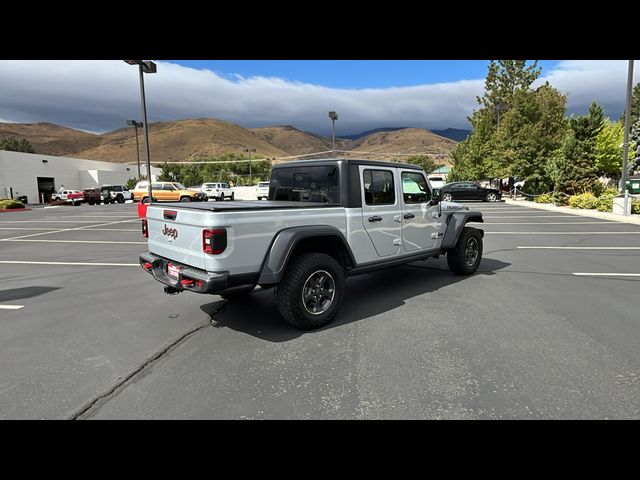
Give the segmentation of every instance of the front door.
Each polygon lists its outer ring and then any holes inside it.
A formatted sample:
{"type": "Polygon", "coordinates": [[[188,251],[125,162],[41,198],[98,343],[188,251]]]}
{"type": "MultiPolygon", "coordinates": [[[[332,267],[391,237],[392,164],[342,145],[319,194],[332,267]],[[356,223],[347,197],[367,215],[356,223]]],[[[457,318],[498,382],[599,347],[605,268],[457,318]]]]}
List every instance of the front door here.
{"type": "Polygon", "coordinates": [[[439,207],[429,205],[431,194],[426,179],[421,172],[413,170],[401,171],[402,187],[402,237],[404,248],[407,252],[413,252],[435,248],[439,241],[438,232],[443,231],[439,227],[441,222],[438,213],[439,207]]]}
{"type": "Polygon", "coordinates": [[[359,167],[362,190],[362,222],[374,246],[377,253],[380,257],[389,257],[399,253],[401,246],[401,231],[402,225],[400,204],[396,194],[397,175],[395,169],[388,169],[362,165],[359,167]]]}

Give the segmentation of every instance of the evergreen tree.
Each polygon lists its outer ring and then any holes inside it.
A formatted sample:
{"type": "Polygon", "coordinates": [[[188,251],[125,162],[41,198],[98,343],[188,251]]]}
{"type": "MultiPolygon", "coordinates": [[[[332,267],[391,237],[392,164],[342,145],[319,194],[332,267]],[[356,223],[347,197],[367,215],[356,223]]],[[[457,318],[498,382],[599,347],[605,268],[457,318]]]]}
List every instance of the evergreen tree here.
{"type": "Polygon", "coordinates": [[[34,149],[30,142],[25,139],[21,139],[19,140],[14,137],[9,137],[0,139],[0,150],[20,152],[31,153],[35,153],[34,149]]]}
{"type": "MultiPolygon", "coordinates": [[[[640,118],[640,83],[635,85],[632,91],[631,107],[630,112],[630,125],[635,125],[640,118]]],[[[620,118],[621,121],[624,122],[625,112],[624,110],[620,118]]]]}

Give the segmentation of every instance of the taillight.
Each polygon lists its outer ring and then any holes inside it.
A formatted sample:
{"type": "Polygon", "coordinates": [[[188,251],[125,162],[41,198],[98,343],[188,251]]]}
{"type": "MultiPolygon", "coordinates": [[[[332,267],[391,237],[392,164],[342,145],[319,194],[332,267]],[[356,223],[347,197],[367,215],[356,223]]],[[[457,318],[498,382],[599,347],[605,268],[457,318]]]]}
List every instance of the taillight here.
{"type": "Polygon", "coordinates": [[[227,248],[227,234],[226,229],[204,229],[202,235],[202,243],[203,251],[208,254],[220,254],[227,248]]]}
{"type": "Polygon", "coordinates": [[[142,219],[142,234],[144,238],[148,238],[148,224],[146,219],[142,219]]]}

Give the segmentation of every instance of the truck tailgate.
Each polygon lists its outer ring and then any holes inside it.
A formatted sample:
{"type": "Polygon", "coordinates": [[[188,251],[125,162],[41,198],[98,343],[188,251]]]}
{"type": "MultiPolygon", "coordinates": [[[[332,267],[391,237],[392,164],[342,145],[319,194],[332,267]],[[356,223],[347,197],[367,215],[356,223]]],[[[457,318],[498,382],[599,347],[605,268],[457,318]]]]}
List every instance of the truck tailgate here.
{"type": "Polygon", "coordinates": [[[202,211],[181,209],[154,205],[150,205],[147,211],[148,230],[149,238],[148,243],[150,252],[177,262],[205,270],[205,255],[202,244],[203,216],[202,211]]]}

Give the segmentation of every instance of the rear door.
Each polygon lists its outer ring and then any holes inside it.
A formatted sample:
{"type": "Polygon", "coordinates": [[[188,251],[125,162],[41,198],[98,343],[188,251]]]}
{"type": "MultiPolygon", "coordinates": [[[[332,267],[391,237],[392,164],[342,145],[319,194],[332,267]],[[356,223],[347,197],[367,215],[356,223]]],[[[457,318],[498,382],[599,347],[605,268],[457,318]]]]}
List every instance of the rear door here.
{"type": "Polygon", "coordinates": [[[401,170],[400,174],[402,181],[402,238],[405,251],[413,252],[435,248],[438,241],[439,224],[438,213],[438,206],[430,206],[431,193],[427,181],[421,172],[414,170],[401,170]]]}
{"type": "Polygon", "coordinates": [[[400,205],[396,193],[396,186],[399,180],[397,176],[397,170],[393,168],[388,168],[360,165],[359,170],[361,183],[362,205],[362,222],[379,256],[386,257],[397,255],[401,248],[401,235],[402,221],[400,205]]]}
{"type": "Polygon", "coordinates": [[[202,225],[204,214],[197,210],[166,208],[159,206],[152,206],[147,209],[148,229],[149,235],[148,244],[150,252],[176,262],[202,269],[205,269],[205,254],[202,245],[202,225]]]}

